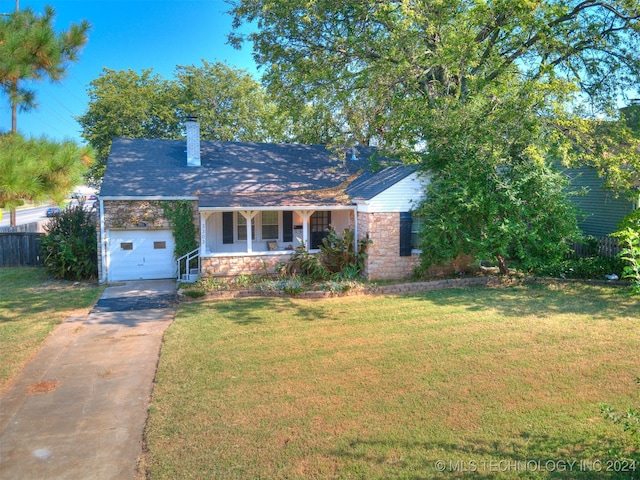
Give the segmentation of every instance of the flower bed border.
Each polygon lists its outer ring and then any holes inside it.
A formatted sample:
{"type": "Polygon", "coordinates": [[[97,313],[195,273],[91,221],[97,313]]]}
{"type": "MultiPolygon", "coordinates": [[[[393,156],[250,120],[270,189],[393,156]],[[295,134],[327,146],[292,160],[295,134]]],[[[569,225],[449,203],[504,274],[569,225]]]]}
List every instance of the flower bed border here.
{"type": "Polygon", "coordinates": [[[263,297],[272,297],[310,299],[318,299],[362,295],[393,295],[445,289],[450,288],[479,287],[490,287],[521,284],[526,283],[580,283],[616,287],[629,287],[629,282],[622,281],[569,279],[540,277],[523,277],[483,276],[481,277],[455,278],[426,281],[401,283],[385,285],[365,286],[342,292],[334,292],[322,290],[314,290],[304,291],[297,294],[286,293],[282,291],[274,291],[251,289],[225,290],[206,292],[203,297],[194,298],[186,295],[179,289],[177,298],[182,302],[231,299],[238,298],[263,297]]]}

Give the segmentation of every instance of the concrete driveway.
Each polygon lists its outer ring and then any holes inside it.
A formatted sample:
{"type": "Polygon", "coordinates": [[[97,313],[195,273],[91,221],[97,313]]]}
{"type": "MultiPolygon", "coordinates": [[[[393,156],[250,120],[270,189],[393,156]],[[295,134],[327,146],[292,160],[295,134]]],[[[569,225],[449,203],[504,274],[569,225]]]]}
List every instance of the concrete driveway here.
{"type": "Polygon", "coordinates": [[[3,392],[0,401],[0,476],[1,480],[18,479],[135,479],[137,466],[142,450],[142,438],[163,335],[175,315],[176,280],[126,282],[108,287],[92,311],[86,316],[68,319],[56,328],[23,370],[3,392]]]}

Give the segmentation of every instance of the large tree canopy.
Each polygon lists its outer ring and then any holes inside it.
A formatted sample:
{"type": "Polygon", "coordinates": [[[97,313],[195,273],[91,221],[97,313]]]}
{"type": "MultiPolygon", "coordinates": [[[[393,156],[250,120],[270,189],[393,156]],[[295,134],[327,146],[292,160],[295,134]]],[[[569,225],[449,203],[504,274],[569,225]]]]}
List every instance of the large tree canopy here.
{"type": "Polygon", "coordinates": [[[12,105],[12,131],[16,132],[16,108],[27,110],[36,106],[34,91],[25,87],[25,80],[37,81],[47,78],[53,81],[60,80],[64,75],[69,62],[77,61],[79,51],[87,41],[87,33],[90,27],[88,22],[84,21],[78,24],[72,24],[68,31],[56,32],[53,25],[55,14],[53,7],[47,6],[43,14],[39,15],[29,8],[15,12],[7,16],[0,16],[0,89],[6,93],[12,105]]]}
{"type": "Polygon", "coordinates": [[[121,137],[130,138],[179,138],[180,130],[176,116],[176,109],[179,102],[179,95],[176,87],[150,70],[143,70],[140,74],[130,70],[115,71],[108,69],[103,69],[101,76],[91,82],[89,90],[89,108],[78,120],[83,130],[81,135],[96,150],[97,158],[91,175],[95,180],[102,177],[113,138],[121,137]]]}
{"type": "Polygon", "coordinates": [[[252,42],[257,63],[266,67],[265,84],[280,97],[306,105],[320,102],[329,105],[334,116],[342,120],[346,132],[360,142],[374,141],[394,149],[413,149],[416,144],[434,141],[442,119],[478,96],[497,100],[487,108],[498,109],[506,85],[511,89],[545,91],[546,99],[536,106],[539,120],[547,121],[564,133],[566,142],[581,143],[599,127],[593,123],[576,130],[575,121],[585,119],[579,103],[587,104],[593,117],[603,114],[612,115],[620,100],[638,88],[640,69],[640,5],[637,0],[468,0],[393,1],[385,2],[361,0],[338,2],[323,0],[308,2],[271,0],[239,0],[232,2],[236,28],[250,22],[258,28],[247,34],[234,33],[229,37],[232,43],[252,42]]]}
{"type": "Polygon", "coordinates": [[[111,140],[116,137],[137,138],[182,138],[185,118],[195,115],[200,121],[202,138],[208,140],[235,141],[296,141],[317,142],[323,139],[313,121],[296,121],[300,118],[311,118],[308,107],[296,112],[297,117],[295,122],[286,109],[281,109],[274,100],[268,97],[261,84],[244,70],[234,69],[222,63],[211,63],[204,61],[201,66],[177,66],[173,80],[167,80],[149,70],[139,73],[129,70],[124,71],[104,70],[100,77],[91,82],[89,90],[90,99],[88,109],[78,120],[83,130],[82,136],[97,150],[98,160],[92,175],[97,179],[102,176],[111,144],[111,140]]]}
{"type": "Polygon", "coordinates": [[[467,0],[391,1],[386,2],[355,0],[339,2],[320,0],[309,2],[273,0],[241,0],[234,3],[235,26],[254,21],[258,30],[248,34],[232,34],[230,38],[236,45],[247,39],[253,42],[257,62],[268,67],[266,78],[272,87],[292,89],[303,98],[311,100],[315,92],[332,91],[347,99],[362,89],[379,100],[422,98],[431,106],[440,98],[467,99],[503,80],[518,74],[520,81],[538,81],[546,83],[563,80],[578,88],[601,106],[612,106],[616,96],[637,83],[639,70],[640,6],[636,0],[467,0]]]}
{"type": "Polygon", "coordinates": [[[282,139],[281,123],[275,121],[276,112],[274,103],[268,99],[260,83],[245,71],[232,68],[222,63],[210,63],[203,60],[203,66],[177,66],[175,75],[180,94],[179,116],[183,117],[195,114],[200,121],[202,138],[210,140],[237,141],[267,141],[273,138],[282,139]]]}
{"type": "MultiPolygon", "coordinates": [[[[464,252],[503,258],[519,252],[519,258],[546,255],[522,246],[522,235],[531,246],[539,234],[551,239],[564,239],[573,232],[572,222],[560,218],[561,212],[571,215],[563,194],[551,204],[542,202],[538,193],[560,188],[562,183],[550,169],[551,163],[581,160],[599,167],[603,173],[633,169],[634,141],[617,117],[616,106],[640,80],[640,5],[637,0],[431,0],[427,1],[317,0],[308,2],[273,0],[239,0],[232,2],[236,28],[249,23],[256,28],[248,33],[232,33],[231,43],[253,42],[255,60],[266,69],[264,79],[269,90],[294,105],[324,105],[343,127],[335,142],[375,143],[411,161],[421,162],[432,176],[431,198],[445,198],[438,211],[426,206],[422,211],[449,225],[440,227],[470,240],[449,251],[449,257],[464,252]],[[454,192],[455,181],[477,192],[454,192]]],[[[431,237],[431,249],[448,248],[446,237],[432,232],[431,237]]]]}

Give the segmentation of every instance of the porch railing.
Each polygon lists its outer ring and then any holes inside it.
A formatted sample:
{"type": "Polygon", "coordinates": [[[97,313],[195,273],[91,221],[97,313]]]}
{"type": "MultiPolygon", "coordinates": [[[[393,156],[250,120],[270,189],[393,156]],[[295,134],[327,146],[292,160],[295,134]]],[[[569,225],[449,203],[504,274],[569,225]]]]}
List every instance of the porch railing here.
{"type": "Polygon", "coordinates": [[[198,279],[200,272],[201,265],[200,254],[199,256],[200,249],[198,248],[182,256],[176,260],[178,276],[178,281],[193,283],[198,279]],[[193,261],[197,259],[197,263],[193,261]],[[193,266],[197,264],[197,267],[193,266]]]}

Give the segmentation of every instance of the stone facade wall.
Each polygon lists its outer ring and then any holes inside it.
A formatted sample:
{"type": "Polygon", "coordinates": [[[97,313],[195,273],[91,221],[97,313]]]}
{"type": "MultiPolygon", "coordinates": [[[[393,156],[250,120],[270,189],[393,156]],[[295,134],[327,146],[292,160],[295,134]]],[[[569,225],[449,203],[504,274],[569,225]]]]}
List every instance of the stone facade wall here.
{"type": "MultiPolygon", "coordinates": [[[[358,235],[360,240],[368,236],[373,243],[368,246],[368,256],[365,265],[365,277],[369,280],[399,280],[406,279],[412,276],[415,269],[420,264],[420,257],[418,253],[414,253],[410,256],[400,256],[400,236],[399,232],[400,224],[400,214],[396,212],[392,213],[359,213],[358,214],[358,235]]],[[[433,265],[423,275],[427,277],[442,277],[449,276],[458,272],[466,272],[473,259],[471,256],[461,256],[445,266],[433,265]]]]}
{"type": "Polygon", "coordinates": [[[205,276],[223,277],[247,274],[255,275],[262,274],[266,274],[271,275],[277,273],[277,266],[288,261],[290,254],[273,254],[271,255],[243,255],[204,257],[201,258],[201,274],[205,276]]]}
{"type": "Polygon", "coordinates": [[[396,212],[388,213],[368,213],[358,212],[358,239],[364,239],[367,235],[372,242],[367,249],[368,256],[365,265],[365,277],[369,280],[394,280],[407,278],[411,276],[419,261],[419,255],[415,254],[408,256],[400,256],[400,213],[396,212]]]}
{"type": "Polygon", "coordinates": [[[105,210],[104,215],[105,229],[127,229],[125,230],[137,229],[154,230],[170,228],[169,223],[164,217],[163,208],[155,201],[103,201],[105,210]]]}

